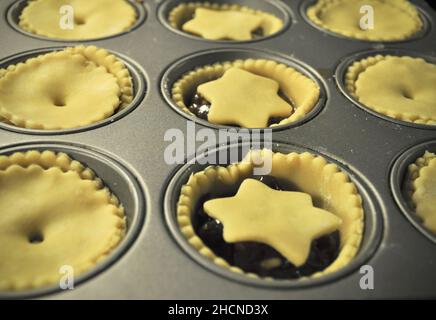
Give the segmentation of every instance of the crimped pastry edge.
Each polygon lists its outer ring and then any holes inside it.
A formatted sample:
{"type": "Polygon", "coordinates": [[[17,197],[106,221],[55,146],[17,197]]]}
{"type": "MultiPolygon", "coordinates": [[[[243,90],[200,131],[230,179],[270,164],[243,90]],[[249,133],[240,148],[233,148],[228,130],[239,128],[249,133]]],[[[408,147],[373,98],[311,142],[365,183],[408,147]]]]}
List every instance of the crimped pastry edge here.
{"type": "MultiPolygon", "coordinates": [[[[14,166],[19,166],[26,169],[33,166],[38,166],[45,170],[52,168],[58,168],[63,172],[75,172],[83,180],[95,181],[96,191],[105,191],[108,196],[108,202],[116,208],[114,213],[118,220],[113,233],[106,246],[101,252],[89,261],[74,267],[75,275],[82,274],[88,271],[110,255],[119,244],[124,237],[126,232],[126,220],[124,208],[115,195],[105,186],[100,178],[96,176],[93,170],[87,167],[77,160],[73,160],[70,156],[63,152],[56,152],[49,150],[42,151],[31,150],[23,152],[15,152],[10,155],[0,155],[0,171],[5,171],[14,166]]],[[[15,283],[15,281],[0,281],[0,291],[18,291],[35,289],[55,284],[59,281],[59,274],[51,276],[37,277],[30,281],[23,281],[19,283],[15,283]]]]}
{"type": "MultiPolygon", "coordinates": [[[[73,40],[87,40],[94,39],[94,37],[86,38],[88,37],[76,38],[61,38],[57,35],[49,32],[41,32],[36,26],[32,25],[29,18],[31,15],[31,10],[34,5],[38,2],[44,0],[28,0],[28,4],[23,9],[19,17],[19,26],[24,30],[28,32],[36,35],[50,38],[54,39],[73,40]]],[[[128,30],[133,26],[136,21],[137,17],[135,10],[132,8],[134,14],[128,17],[127,23],[128,25],[123,29],[116,33],[109,35],[103,35],[97,39],[105,38],[111,36],[124,32],[128,30]]],[[[131,6],[127,0],[125,0],[127,5],[131,6]]]]}
{"type": "Polygon", "coordinates": [[[396,7],[405,12],[415,23],[415,28],[411,30],[407,33],[396,36],[386,37],[381,38],[373,36],[369,34],[363,34],[355,33],[338,29],[333,29],[328,26],[319,18],[319,14],[323,13],[335,5],[339,4],[345,0],[319,0],[316,4],[308,8],[306,13],[308,18],[314,23],[320,27],[337,34],[351,38],[370,41],[399,41],[408,39],[423,29],[423,23],[415,6],[406,0],[398,0],[394,1],[384,0],[384,2],[389,4],[394,7],[396,7]]]}
{"type": "Polygon", "coordinates": [[[228,10],[246,12],[261,16],[267,19],[269,26],[263,23],[261,27],[265,34],[264,37],[272,35],[278,32],[282,29],[284,25],[283,21],[274,15],[260,10],[253,9],[249,7],[236,4],[224,4],[205,2],[190,2],[188,3],[182,3],[175,7],[171,10],[168,16],[168,21],[171,26],[176,29],[180,30],[183,23],[183,17],[187,16],[191,16],[197,8],[203,8],[215,10],[228,10]]]}
{"type": "MultiPolygon", "coordinates": [[[[352,221],[346,230],[340,229],[341,235],[341,249],[336,260],[324,270],[307,277],[303,277],[299,279],[310,278],[317,278],[339,270],[346,266],[356,255],[362,242],[364,227],[362,200],[355,185],[350,181],[348,176],[344,173],[334,164],[328,163],[324,157],[314,155],[308,152],[300,153],[293,152],[288,154],[284,154],[265,149],[250,151],[243,161],[226,167],[216,166],[209,166],[204,170],[192,174],[186,183],[182,186],[177,207],[177,219],[180,230],[189,243],[203,256],[210,260],[215,264],[236,273],[245,275],[251,278],[260,278],[257,274],[244,272],[241,268],[230,265],[223,259],[213,253],[196,234],[193,228],[191,218],[197,202],[201,196],[211,191],[214,184],[218,183],[222,186],[234,185],[251,175],[252,169],[256,166],[252,159],[257,159],[256,164],[263,157],[272,157],[272,166],[285,167],[289,169],[303,165],[321,168],[324,179],[336,179],[341,182],[343,191],[347,194],[347,199],[354,205],[349,210],[352,221]]],[[[275,280],[270,277],[265,277],[264,280],[275,280]]]]}
{"type": "MultiPolygon", "coordinates": [[[[410,208],[414,211],[416,210],[417,204],[415,200],[414,195],[421,187],[420,179],[423,169],[428,167],[436,165],[436,155],[430,151],[426,151],[423,155],[417,158],[414,163],[411,163],[408,167],[405,181],[404,186],[405,197],[408,204],[410,208]]],[[[422,217],[420,217],[415,211],[415,215],[422,221],[422,217]]],[[[434,233],[436,231],[430,230],[434,233]]]]}
{"type": "Polygon", "coordinates": [[[217,79],[223,75],[225,71],[232,67],[240,68],[247,71],[272,79],[279,82],[280,88],[287,97],[292,101],[293,107],[293,112],[291,116],[277,123],[270,125],[272,127],[290,124],[303,118],[314,109],[320,97],[320,88],[316,82],[291,67],[273,60],[261,59],[249,59],[243,60],[239,60],[220,62],[213,64],[199,67],[185,74],[173,84],[171,91],[173,101],[182,111],[192,116],[194,116],[185,104],[185,97],[186,91],[194,91],[199,84],[217,79]],[[308,88],[308,92],[302,103],[296,103],[297,99],[289,94],[283,87],[287,85],[291,86],[291,81],[308,88]]]}
{"type": "MultiPolygon", "coordinates": [[[[102,115],[101,119],[82,124],[81,126],[85,126],[102,120],[126,108],[133,100],[134,89],[132,79],[129,71],[122,61],[105,49],[94,46],[88,46],[80,45],[73,47],[66,47],[65,49],[46,53],[33,57],[29,58],[25,61],[10,65],[0,70],[0,80],[5,77],[10,73],[18,71],[25,66],[29,67],[35,63],[42,63],[51,56],[63,53],[67,53],[72,55],[79,54],[88,60],[94,63],[98,66],[104,67],[106,71],[115,77],[120,90],[119,103],[114,108],[114,113],[102,115]]],[[[27,120],[17,116],[0,106],[0,121],[7,124],[32,129],[40,129],[47,130],[44,124],[38,123],[31,120],[27,120]]],[[[59,126],[59,129],[67,129],[62,126],[59,126]]]]}
{"type": "MultiPolygon", "coordinates": [[[[409,56],[385,55],[378,54],[374,56],[370,56],[355,62],[349,66],[346,72],[345,77],[345,87],[347,91],[351,94],[351,96],[360,102],[359,98],[356,94],[356,89],[355,84],[359,76],[367,69],[372,66],[376,65],[377,63],[390,58],[397,58],[412,59],[420,61],[428,62],[422,58],[411,57],[409,56]]],[[[424,119],[414,116],[410,114],[394,112],[386,112],[386,110],[383,110],[374,106],[365,106],[379,113],[394,119],[418,124],[431,125],[436,125],[436,119],[424,119]]]]}

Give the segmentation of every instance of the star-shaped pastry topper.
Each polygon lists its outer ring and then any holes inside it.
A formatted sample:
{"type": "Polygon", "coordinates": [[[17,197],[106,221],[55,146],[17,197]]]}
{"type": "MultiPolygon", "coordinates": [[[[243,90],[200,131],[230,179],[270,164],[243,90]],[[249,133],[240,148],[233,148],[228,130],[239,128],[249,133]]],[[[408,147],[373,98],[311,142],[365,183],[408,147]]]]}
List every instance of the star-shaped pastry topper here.
{"type": "Polygon", "coordinates": [[[206,39],[213,40],[225,40],[227,39],[241,41],[252,39],[252,32],[259,28],[263,22],[263,18],[254,14],[246,12],[230,10],[214,10],[203,8],[197,8],[193,19],[182,25],[182,30],[198,35],[206,39]]]}
{"type": "Polygon", "coordinates": [[[289,261],[297,267],[304,265],[308,258],[312,241],[320,237],[331,233],[338,229],[342,222],[339,217],[325,210],[313,206],[311,196],[303,192],[280,191],[272,189],[255,179],[247,179],[242,182],[236,195],[232,197],[213,199],[204,203],[204,209],[209,216],[222,222],[224,227],[223,232],[224,240],[230,243],[250,241],[263,243],[269,245],[278,251],[289,261]]]}
{"type": "Polygon", "coordinates": [[[216,80],[202,84],[197,88],[197,92],[211,103],[211,105],[208,116],[208,121],[212,123],[228,125],[237,125],[247,128],[263,128],[268,126],[268,122],[271,117],[289,117],[292,113],[293,107],[278,95],[279,88],[279,84],[274,80],[254,74],[239,68],[232,67],[226,71],[222,77],[216,80]]]}

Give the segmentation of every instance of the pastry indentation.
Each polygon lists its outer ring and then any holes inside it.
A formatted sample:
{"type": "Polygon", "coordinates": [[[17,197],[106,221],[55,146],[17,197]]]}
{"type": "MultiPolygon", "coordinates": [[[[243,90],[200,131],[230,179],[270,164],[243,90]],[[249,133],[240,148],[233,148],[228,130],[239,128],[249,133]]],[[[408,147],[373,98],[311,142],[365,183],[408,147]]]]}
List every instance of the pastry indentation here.
{"type": "Polygon", "coordinates": [[[58,273],[62,266],[67,265],[73,267],[75,276],[84,273],[101,261],[116,247],[124,236],[126,228],[124,209],[117,199],[103,184],[93,171],[64,153],[56,153],[52,151],[28,151],[0,157],[0,240],[3,244],[0,251],[0,290],[20,290],[37,288],[58,283],[62,274],[58,273]]]}

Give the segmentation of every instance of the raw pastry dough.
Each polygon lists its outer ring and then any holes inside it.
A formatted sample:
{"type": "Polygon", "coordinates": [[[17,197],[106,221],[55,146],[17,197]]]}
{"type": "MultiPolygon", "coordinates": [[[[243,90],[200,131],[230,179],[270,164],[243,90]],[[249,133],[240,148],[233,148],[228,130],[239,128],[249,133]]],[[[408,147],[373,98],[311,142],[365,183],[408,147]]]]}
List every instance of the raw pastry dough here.
{"type": "Polygon", "coordinates": [[[405,0],[319,0],[316,4],[308,8],[307,13],[308,18],[316,24],[332,32],[351,38],[374,41],[395,41],[408,39],[418,32],[424,27],[416,8],[412,4],[405,0]],[[365,10],[362,14],[361,9],[365,6],[370,6],[373,10],[374,16],[373,23],[373,28],[362,29],[360,23],[366,12],[365,10]]]}
{"type": "Polygon", "coordinates": [[[0,243],[0,290],[19,290],[30,289],[58,283],[62,274],[58,272],[62,266],[67,265],[72,267],[76,276],[90,269],[107,256],[118,244],[124,236],[126,226],[123,208],[117,200],[95,175],[92,171],[62,153],[29,151],[24,153],[19,152],[8,156],[0,156],[0,243]]]}
{"type": "MultiPolygon", "coordinates": [[[[193,115],[189,110],[186,104],[192,94],[198,87],[204,83],[221,78],[227,70],[234,68],[238,68],[259,76],[273,80],[278,83],[281,91],[293,104],[293,109],[289,117],[276,124],[272,124],[271,127],[279,125],[283,125],[291,123],[301,119],[313,110],[319,99],[320,93],[320,89],[316,82],[290,67],[271,60],[261,59],[249,59],[245,60],[237,60],[229,62],[218,63],[201,67],[187,73],[182,78],[175,82],[172,88],[172,97],[175,103],[187,114],[193,115]]],[[[240,123],[245,120],[239,119],[240,123]]],[[[223,95],[228,94],[223,91],[223,95]]]]}
{"type": "Polygon", "coordinates": [[[278,191],[270,188],[261,182],[254,179],[245,179],[240,186],[235,196],[210,200],[204,203],[204,208],[208,215],[224,224],[224,240],[231,243],[249,241],[264,243],[269,245],[277,250],[290,262],[298,267],[304,265],[308,258],[312,241],[318,238],[336,231],[341,223],[341,219],[328,211],[314,207],[312,201],[311,196],[306,193],[285,191],[278,191]]]}
{"type": "Polygon", "coordinates": [[[340,171],[336,165],[329,163],[321,156],[315,156],[309,153],[291,153],[287,154],[275,153],[265,149],[250,152],[243,161],[225,167],[211,166],[202,171],[193,173],[187,182],[181,189],[177,210],[177,217],[180,229],[191,245],[197,249],[200,253],[218,265],[238,273],[246,274],[251,277],[259,277],[255,274],[246,273],[239,268],[228,264],[225,260],[215,255],[211,249],[205,246],[203,242],[196,234],[193,227],[191,218],[195,211],[200,198],[208,194],[213,195],[222,194],[223,190],[233,190],[247,179],[253,176],[253,170],[256,165],[263,166],[259,159],[271,158],[272,170],[270,175],[288,183],[300,191],[310,195],[316,201],[318,207],[335,215],[342,221],[339,228],[341,242],[340,247],[340,252],[336,260],[322,272],[315,273],[310,277],[316,277],[339,270],[348,264],[358,252],[362,238],[364,226],[362,201],[355,185],[351,182],[346,174],[340,171]]]}
{"type": "Polygon", "coordinates": [[[220,79],[202,84],[197,88],[198,93],[211,102],[211,107],[208,116],[208,121],[212,123],[221,124],[236,124],[248,128],[259,128],[268,126],[268,121],[270,117],[289,117],[292,112],[292,106],[278,96],[279,86],[278,82],[265,77],[262,77],[238,68],[229,68],[220,79]]]}
{"type": "Polygon", "coordinates": [[[346,80],[347,90],[360,102],[369,108],[377,112],[398,120],[424,124],[436,124],[436,65],[427,62],[420,58],[376,55],[354,63],[347,71],[346,80]]]}
{"type": "Polygon", "coordinates": [[[436,154],[426,151],[424,155],[417,159],[415,163],[409,166],[409,185],[411,197],[411,201],[417,215],[422,221],[423,225],[431,231],[436,234],[436,154]]]}
{"type": "Polygon", "coordinates": [[[202,8],[197,8],[195,12],[195,18],[183,24],[182,29],[187,32],[196,34],[206,39],[215,40],[227,40],[225,39],[244,41],[252,39],[252,33],[262,25],[262,17],[250,13],[238,11],[219,11],[202,8]]]}
{"type": "Polygon", "coordinates": [[[92,46],[80,46],[42,55],[35,58],[31,58],[22,63],[10,66],[6,69],[0,70],[0,116],[8,122],[21,127],[46,130],[75,128],[85,126],[105,119],[126,106],[132,101],[133,93],[132,81],[128,70],[121,61],[105,50],[92,46]]]}
{"type": "Polygon", "coordinates": [[[271,14],[247,7],[234,4],[221,4],[205,2],[194,2],[190,3],[183,3],[174,8],[170,13],[168,19],[171,26],[177,29],[192,33],[210,40],[252,40],[252,32],[259,28],[262,30],[263,36],[268,36],[276,33],[283,28],[283,21],[271,14]]]}
{"type": "Polygon", "coordinates": [[[37,35],[61,39],[81,40],[99,38],[117,34],[127,30],[136,22],[136,13],[134,8],[125,0],[29,0],[27,5],[23,10],[20,16],[19,26],[23,29],[37,35]],[[60,22],[63,15],[60,11],[60,8],[66,5],[73,7],[74,25],[74,29],[64,29],[60,27],[60,22]]]}

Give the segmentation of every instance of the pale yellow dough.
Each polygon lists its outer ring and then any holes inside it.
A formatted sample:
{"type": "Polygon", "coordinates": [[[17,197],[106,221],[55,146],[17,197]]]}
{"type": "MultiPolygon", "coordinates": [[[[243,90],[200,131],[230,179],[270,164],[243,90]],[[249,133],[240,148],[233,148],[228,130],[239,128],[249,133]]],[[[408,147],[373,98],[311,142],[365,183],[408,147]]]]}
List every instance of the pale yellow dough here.
{"type": "MultiPolygon", "coordinates": [[[[212,111],[211,122],[222,123],[236,123],[244,127],[263,127],[267,125],[264,118],[265,114],[252,114],[246,117],[240,111],[245,109],[241,105],[247,105],[244,96],[249,98],[262,96],[262,100],[255,103],[257,110],[266,106],[273,112],[269,115],[278,115],[286,118],[282,121],[270,125],[270,127],[289,124],[305,117],[317,104],[320,94],[320,89],[316,82],[289,66],[271,60],[261,59],[245,59],[218,63],[201,67],[187,73],[174,83],[172,90],[172,98],[178,107],[188,114],[193,115],[188,108],[187,105],[193,94],[203,86],[208,86],[212,83],[224,83],[226,87],[232,84],[219,81],[226,77],[222,76],[230,69],[239,69],[246,71],[243,78],[236,76],[232,77],[233,86],[231,91],[236,94],[237,88],[242,90],[236,97],[240,106],[236,108],[227,104],[223,109],[230,110],[228,115],[221,113],[216,119],[212,111]],[[292,106],[278,98],[275,82],[280,90],[291,102],[292,106]],[[253,74],[247,77],[247,72],[253,74]],[[265,88],[264,82],[268,83],[265,88]],[[246,83],[250,84],[248,88],[246,83]]],[[[226,102],[228,91],[221,88],[221,93],[214,90],[213,96],[219,100],[221,105],[226,102]]]]}
{"type": "Polygon", "coordinates": [[[102,183],[91,170],[62,153],[56,154],[51,151],[30,151],[23,153],[15,153],[9,156],[0,156],[0,243],[0,290],[20,290],[37,288],[50,285],[57,285],[61,277],[60,268],[64,266],[72,266],[75,277],[89,270],[107,256],[118,244],[124,236],[126,226],[123,207],[119,204],[118,200],[102,183]],[[39,242],[32,242],[36,238],[39,242]]]}
{"type": "Polygon", "coordinates": [[[128,70],[121,61],[105,50],[92,46],[79,46],[38,56],[27,60],[23,63],[9,66],[0,73],[0,117],[10,124],[21,127],[47,130],[79,128],[103,120],[129,104],[132,100],[133,94],[133,84],[128,70]]]}
{"type": "Polygon", "coordinates": [[[259,76],[239,68],[229,68],[220,79],[202,84],[196,89],[198,93],[211,102],[211,106],[208,116],[208,121],[212,123],[221,124],[236,124],[242,127],[253,128],[258,128],[267,127],[270,117],[289,117],[292,113],[292,106],[290,105],[278,95],[279,87],[278,82],[268,78],[259,76]]]}
{"type": "Polygon", "coordinates": [[[416,7],[406,0],[318,0],[316,4],[308,8],[307,13],[308,18],[316,24],[332,32],[351,38],[373,41],[395,41],[408,39],[418,32],[424,27],[416,7]],[[361,8],[365,6],[369,6],[373,8],[374,18],[373,28],[362,29],[360,23],[367,11],[361,12],[361,8]]]}
{"type": "Polygon", "coordinates": [[[255,10],[248,7],[234,4],[223,4],[204,2],[193,2],[191,3],[183,3],[174,8],[169,14],[168,21],[172,27],[185,31],[209,40],[225,40],[244,41],[253,39],[252,32],[257,29],[261,29],[265,37],[276,33],[283,28],[283,21],[271,14],[259,10],[255,10]]]}
{"type": "Polygon", "coordinates": [[[420,58],[376,55],[356,62],[349,67],[346,76],[346,82],[347,90],[360,102],[369,108],[377,112],[395,119],[422,124],[436,124],[436,65],[427,62],[420,58]]]}
{"type": "Polygon", "coordinates": [[[77,40],[100,38],[117,34],[127,30],[136,22],[136,10],[125,0],[30,0],[28,4],[23,10],[20,16],[19,26],[23,29],[37,35],[53,38],[77,40]],[[72,6],[74,15],[74,29],[63,29],[60,25],[60,20],[65,14],[60,13],[61,7],[66,5],[72,6]]]}
{"type": "Polygon", "coordinates": [[[412,205],[414,208],[417,215],[422,221],[423,225],[432,232],[436,234],[436,154],[426,151],[424,155],[416,160],[415,162],[409,166],[408,175],[408,181],[410,192],[412,205]]]}
{"type": "Polygon", "coordinates": [[[210,200],[204,203],[204,209],[209,216],[220,221],[224,225],[223,234],[224,240],[230,243],[252,241],[268,244],[282,254],[289,262],[298,267],[304,265],[309,256],[312,241],[320,237],[331,233],[338,229],[341,223],[341,219],[328,211],[314,207],[310,195],[306,193],[274,190],[257,180],[253,179],[244,179],[235,196],[210,200]]]}
{"type": "MultiPolygon", "coordinates": [[[[203,242],[196,234],[193,227],[191,218],[195,212],[198,201],[205,195],[215,196],[233,190],[253,176],[255,166],[262,166],[266,161],[273,166],[270,175],[300,191],[299,200],[310,208],[311,197],[327,223],[325,231],[338,228],[341,241],[339,254],[336,260],[322,272],[315,273],[310,277],[316,277],[339,270],[348,264],[358,252],[361,242],[364,228],[362,200],[355,185],[349,179],[336,165],[327,162],[323,157],[313,155],[309,153],[291,153],[287,154],[275,153],[265,149],[251,151],[243,161],[225,167],[211,166],[202,171],[192,174],[186,184],[182,186],[177,207],[177,217],[180,229],[189,242],[198,252],[218,265],[234,272],[255,278],[259,276],[252,273],[246,273],[239,268],[228,264],[224,259],[219,257],[209,248],[203,242]]],[[[275,243],[272,244],[298,264],[303,260],[305,255],[300,246],[295,247],[294,243],[275,243]]],[[[270,221],[266,223],[265,227],[270,235],[276,233],[284,232],[282,226],[287,223],[286,218],[273,215],[274,219],[285,219],[281,221],[270,221]]],[[[301,236],[295,239],[305,241],[319,225],[321,220],[316,221],[317,227],[303,224],[311,223],[309,219],[305,221],[298,221],[305,226],[298,230],[301,236]]],[[[233,234],[242,237],[245,231],[250,230],[254,232],[253,228],[244,229],[239,223],[233,234]]],[[[223,214],[220,209],[207,207],[204,208],[217,218],[223,214]]],[[[253,234],[249,237],[263,238],[261,234],[253,234]]],[[[268,210],[274,207],[272,203],[266,203],[268,210]]],[[[253,206],[261,200],[253,198],[253,206]]],[[[253,197],[261,196],[258,192],[254,191],[253,197]]],[[[230,235],[228,241],[236,240],[230,235]]],[[[292,204],[279,204],[285,207],[292,204]]],[[[261,198],[268,202],[268,199],[261,198]]]]}

